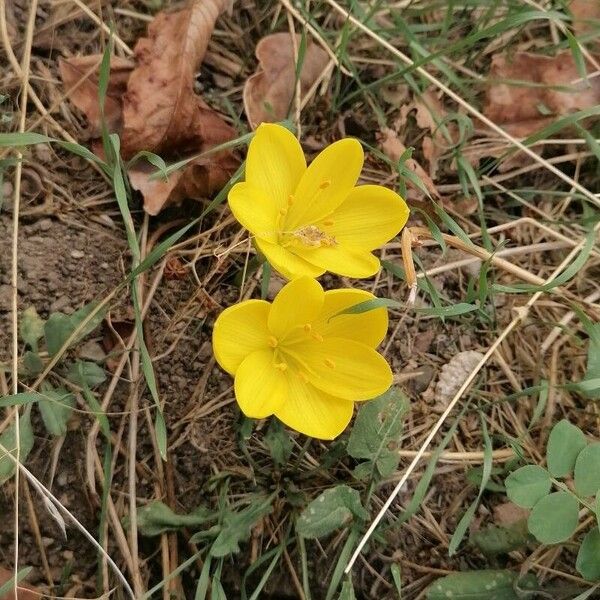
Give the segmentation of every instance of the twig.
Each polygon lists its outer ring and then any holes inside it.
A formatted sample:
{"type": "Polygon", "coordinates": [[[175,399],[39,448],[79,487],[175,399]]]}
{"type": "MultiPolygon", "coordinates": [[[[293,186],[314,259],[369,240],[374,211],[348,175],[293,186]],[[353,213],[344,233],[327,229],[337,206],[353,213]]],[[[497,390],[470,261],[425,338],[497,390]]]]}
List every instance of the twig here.
{"type": "MultiPolygon", "coordinates": [[[[22,165],[23,155],[17,151],[17,161],[14,178],[13,212],[11,262],[12,354],[12,367],[11,371],[12,383],[12,393],[17,394],[19,389],[18,370],[19,349],[18,324],[18,292],[17,288],[18,274],[18,244],[22,165]]],[[[32,0],[30,7],[21,66],[21,88],[19,124],[18,131],[22,134],[25,130],[30,72],[31,51],[38,0],[32,0]]],[[[18,596],[19,529],[19,502],[20,474],[19,469],[15,469],[14,542],[14,573],[13,592],[16,599],[18,596]]],[[[19,408],[14,411],[16,454],[15,459],[19,464],[21,450],[19,408]]],[[[1,13],[4,22],[6,6],[2,0],[1,13]]]]}

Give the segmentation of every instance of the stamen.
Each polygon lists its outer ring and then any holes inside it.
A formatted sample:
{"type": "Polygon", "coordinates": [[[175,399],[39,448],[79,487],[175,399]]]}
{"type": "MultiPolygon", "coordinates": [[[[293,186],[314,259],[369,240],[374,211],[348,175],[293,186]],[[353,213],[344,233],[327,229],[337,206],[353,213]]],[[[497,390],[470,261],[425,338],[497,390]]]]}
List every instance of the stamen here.
{"type": "Polygon", "coordinates": [[[323,342],[323,336],[316,332],[315,332],[311,334],[311,336],[312,338],[319,342],[323,342]]]}
{"type": "Polygon", "coordinates": [[[304,329],[305,333],[310,334],[312,330],[312,325],[309,323],[308,323],[304,325],[304,329]]]}
{"type": "Polygon", "coordinates": [[[331,185],[331,181],[329,180],[325,180],[319,185],[319,189],[323,190],[324,189],[325,189],[331,185]]]}
{"type": "Polygon", "coordinates": [[[335,368],[335,364],[331,359],[327,358],[324,360],[324,364],[328,367],[333,369],[335,368]]]}
{"type": "Polygon", "coordinates": [[[304,383],[308,383],[308,378],[302,371],[298,371],[297,374],[297,375],[304,383]]]}
{"type": "Polygon", "coordinates": [[[291,206],[293,203],[295,199],[293,194],[290,194],[288,197],[288,206],[291,206]]]}
{"type": "Polygon", "coordinates": [[[286,208],[282,208],[279,210],[279,214],[282,216],[286,216],[288,212],[286,208]]]}
{"type": "Polygon", "coordinates": [[[275,363],[274,365],[275,369],[279,370],[279,371],[283,372],[287,370],[288,366],[286,363],[282,362],[283,363],[275,363]]]}
{"type": "Polygon", "coordinates": [[[268,341],[269,346],[272,348],[276,348],[278,345],[278,339],[273,336],[269,336],[268,341]]]}
{"type": "Polygon", "coordinates": [[[323,223],[323,225],[328,226],[332,226],[334,225],[334,221],[332,220],[325,220],[323,223]]]}

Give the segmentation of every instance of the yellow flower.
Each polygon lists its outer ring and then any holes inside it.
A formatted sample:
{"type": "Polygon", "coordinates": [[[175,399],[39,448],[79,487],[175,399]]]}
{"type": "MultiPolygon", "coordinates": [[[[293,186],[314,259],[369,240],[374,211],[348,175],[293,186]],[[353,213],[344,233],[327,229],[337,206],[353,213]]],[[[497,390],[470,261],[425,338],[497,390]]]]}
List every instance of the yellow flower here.
{"type": "Polygon", "coordinates": [[[365,158],[358,140],[347,138],[334,143],[322,151],[307,168],[303,151],[295,136],[284,127],[274,124],[260,124],[249,146],[246,165],[246,179],[231,189],[228,198],[230,207],[237,220],[252,233],[257,246],[276,270],[289,279],[301,276],[317,277],[327,271],[350,277],[369,277],[377,273],[381,264],[372,251],[392,239],[406,223],[409,211],[403,199],[393,191],[378,185],[355,186],[365,158]]]}
{"type": "Polygon", "coordinates": [[[289,427],[310,436],[323,439],[333,439],[343,431],[352,417],[354,401],[371,399],[385,392],[391,385],[392,373],[386,361],[375,349],[382,341],[387,331],[388,319],[386,308],[380,308],[359,314],[335,315],[349,307],[373,298],[369,292],[352,289],[338,289],[325,292],[316,280],[306,277],[294,279],[283,287],[272,303],[260,300],[248,300],[225,309],[216,320],[213,332],[213,346],[216,359],[222,368],[235,377],[234,389],[237,401],[243,413],[251,418],[264,418],[273,414],[289,427]]]}

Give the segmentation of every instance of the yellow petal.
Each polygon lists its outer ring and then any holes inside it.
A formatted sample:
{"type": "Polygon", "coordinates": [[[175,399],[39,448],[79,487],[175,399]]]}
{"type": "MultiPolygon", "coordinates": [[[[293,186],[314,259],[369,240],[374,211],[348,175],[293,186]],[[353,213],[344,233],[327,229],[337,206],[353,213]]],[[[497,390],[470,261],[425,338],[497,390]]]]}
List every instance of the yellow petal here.
{"type": "Polygon", "coordinates": [[[325,269],[316,266],[308,262],[302,258],[277,244],[269,242],[263,239],[256,239],[255,242],[260,251],[261,251],[275,270],[279,272],[282,276],[290,280],[302,276],[317,277],[324,273],[325,269]]]}
{"type": "Polygon", "coordinates": [[[350,307],[375,298],[373,294],[366,291],[355,289],[338,289],[325,292],[325,298],[322,312],[318,319],[313,323],[313,327],[324,337],[340,337],[363,343],[374,348],[378,346],[386,336],[388,325],[388,313],[385,307],[358,314],[346,314],[338,315],[338,313],[350,307]]]}
{"type": "Polygon", "coordinates": [[[306,169],[306,163],[303,151],[296,137],[284,127],[279,125],[263,123],[257,129],[255,135],[250,143],[247,155],[245,179],[248,183],[261,190],[275,202],[278,208],[287,207],[288,198],[292,194],[306,169]]]}
{"type": "Polygon", "coordinates": [[[313,161],[305,172],[294,192],[294,199],[288,210],[288,214],[285,220],[285,230],[293,231],[322,219],[340,205],[348,195],[356,183],[361,172],[364,156],[360,143],[356,139],[347,138],[334,143],[323,150],[313,161]]]}
{"type": "Polygon", "coordinates": [[[260,300],[247,300],[225,309],[218,317],[214,324],[212,337],[214,354],[219,365],[230,374],[234,374],[244,359],[255,351],[268,348],[269,333],[267,324],[270,307],[270,303],[260,300]]]}
{"type": "Polygon", "coordinates": [[[326,271],[349,277],[358,278],[364,278],[373,276],[380,270],[380,260],[369,251],[360,248],[338,245],[337,246],[307,247],[297,247],[295,250],[299,256],[308,262],[326,271]]]}
{"type": "Polygon", "coordinates": [[[247,182],[241,182],[233,186],[228,195],[228,201],[231,211],[240,224],[254,235],[270,241],[275,242],[277,237],[279,209],[274,199],[263,191],[247,182]]]}
{"type": "Polygon", "coordinates": [[[247,416],[253,418],[264,418],[272,414],[282,406],[288,396],[288,383],[284,373],[274,367],[273,350],[259,350],[246,357],[239,367],[236,373],[234,386],[236,398],[242,412],[247,416]]]}
{"type": "Polygon", "coordinates": [[[289,427],[308,436],[321,439],[332,440],[344,431],[351,419],[353,412],[353,402],[331,396],[319,390],[310,384],[303,381],[295,374],[290,373],[288,377],[289,393],[288,397],[282,406],[275,412],[275,416],[289,427]]]}
{"type": "Polygon", "coordinates": [[[293,280],[288,283],[279,291],[272,304],[268,319],[268,326],[271,333],[281,341],[285,336],[297,328],[303,329],[305,325],[312,322],[321,313],[324,300],[324,290],[316,280],[308,277],[302,277],[293,280]]]}
{"type": "Polygon", "coordinates": [[[405,201],[397,194],[391,190],[382,186],[374,185],[365,185],[354,188],[340,206],[317,226],[327,234],[334,236],[339,244],[371,250],[375,249],[388,242],[404,227],[409,215],[409,209],[405,201]]]}
{"type": "Polygon", "coordinates": [[[293,349],[286,349],[298,362],[304,365],[308,379],[315,387],[333,396],[355,401],[371,399],[385,392],[392,384],[392,372],[384,357],[365,344],[342,338],[325,338],[323,342],[294,344],[293,349]]]}

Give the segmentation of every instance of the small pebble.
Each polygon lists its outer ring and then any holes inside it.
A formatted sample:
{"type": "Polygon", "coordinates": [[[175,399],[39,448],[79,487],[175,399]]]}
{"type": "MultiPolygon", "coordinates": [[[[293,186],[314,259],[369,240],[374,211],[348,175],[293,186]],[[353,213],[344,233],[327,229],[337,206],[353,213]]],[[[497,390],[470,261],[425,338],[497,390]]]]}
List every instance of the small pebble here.
{"type": "Polygon", "coordinates": [[[52,227],[52,220],[48,218],[39,221],[37,225],[40,231],[47,231],[51,229],[52,227]]]}
{"type": "Polygon", "coordinates": [[[70,252],[72,258],[79,259],[83,258],[85,255],[86,254],[82,251],[78,250],[72,250],[71,253],[70,252]]]}

